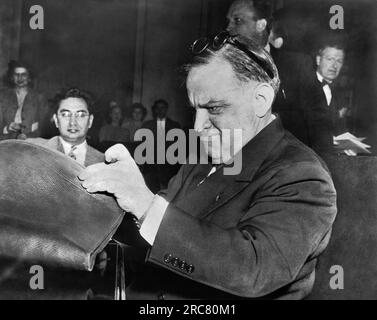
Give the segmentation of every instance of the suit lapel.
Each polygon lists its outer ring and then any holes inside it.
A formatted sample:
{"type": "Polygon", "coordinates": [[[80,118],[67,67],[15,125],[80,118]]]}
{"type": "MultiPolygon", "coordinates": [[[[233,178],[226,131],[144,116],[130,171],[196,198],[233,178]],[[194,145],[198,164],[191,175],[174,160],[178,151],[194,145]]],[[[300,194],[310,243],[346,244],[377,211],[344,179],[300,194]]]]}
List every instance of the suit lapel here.
{"type": "Polygon", "coordinates": [[[35,116],[33,113],[37,112],[36,111],[33,107],[34,107],[32,94],[30,88],[29,90],[25,97],[22,109],[23,118],[26,120],[23,120],[27,122],[23,123],[31,130],[31,127],[34,122],[35,118],[35,116]]]}
{"type": "Polygon", "coordinates": [[[205,172],[209,172],[207,165],[198,165],[193,169],[175,200],[175,204],[183,210],[192,214],[200,218],[205,218],[219,208],[224,205],[241,192],[252,182],[255,175],[261,165],[276,145],[283,137],[285,133],[279,118],[265,128],[242,149],[242,153],[238,155],[237,161],[242,161],[242,165],[241,173],[237,175],[225,175],[224,167],[219,169],[213,174],[204,180],[204,182],[198,186],[193,185],[191,193],[188,185],[198,180],[205,172]],[[240,158],[242,154],[242,160],[240,158]]]}
{"type": "Polygon", "coordinates": [[[47,146],[52,149],[56,150],[64,154],[65,154],[63,146],[60,141],[59,137],[57,136],[54,137],[47,141],[47,146]]]}
{"type": "Polygon", "coordinates": [[[314,83],[318,98],[320,100],[319,103],[320,106],[327,111],[330,106],[327,105],[327,101],[326,96],[323,89],[322,83],[318,80],[316,72],[315,74],[314,83]]]}
{"type": "Polygon", "coordinates": [[[93,153],[90,146],[88,145],[87,144],[87,149],[85,159],[85,167],[99,162],[93,153]]]}
{"type": "Polygon", "coordinates": [[[7,91],[7,98],[5,99],[6,103],[5,107],[4,105],[5,114],[6,114],[5,118],[5,122],[8,123],[13,122],[17,111],[18,107],[17,97],[14,89],[10,89],[12,90],[7,91]]]}

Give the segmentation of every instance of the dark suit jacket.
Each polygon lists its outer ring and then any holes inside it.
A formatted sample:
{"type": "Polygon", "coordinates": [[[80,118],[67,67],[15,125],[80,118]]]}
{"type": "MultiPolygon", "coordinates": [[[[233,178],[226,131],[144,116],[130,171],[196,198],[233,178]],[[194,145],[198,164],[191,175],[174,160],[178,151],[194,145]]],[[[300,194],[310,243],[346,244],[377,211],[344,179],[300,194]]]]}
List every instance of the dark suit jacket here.
{"type": "Polygon", "coordinates": [[[161,193],[170,203],[164,216],[154,243],[147,256],[148,265],[128,289],[128,299],[229,298],[303,298],[310,292],[313,285],[317,258],[327,246],[336,212],[336,194],[331,177],[324,163],[316,154],[283,129],[278,118],[264,129],[242,149],[242,172],[237,175],[224,175],[222,170],[218,170],[198,186],[198,182],[205,178],[211,169],[211,165],[183,165],[178,173],[170,182],[166,192],[161,193]]]}
{"type": "MultiPolygon", "coordinates": [[[[153,120],[149,120],[144,122],[142,126],[142,128],[150,129],[154,133],[154,137],[157,137],[157,120],[155,119],[153,120]]],[[[166,118],[165,127],[165,131],[166,133],[170,130],[178,128],[180,128],[180,124],[177,122],[169,118],[166,118]]]]}
{"type": "Polygon", "coordinates": [[[335,153],[337,152],[333,145],[333,137],[347,131],[345,121],[339,118],[338,114],[338,110],[340,107],[338,103],[337,92],[333,87],[331,90],[332,94],[332,98],[330,106],[327,105],[326,97],[324,93],[322,85],[318,80],[316,72],[312,72],[306,84],[302,98],[302,104],[305,111],[305,120],[307,131],[307,144],[317,152],[321,154],[324,153],[335,153]]]}
{"type": "Polygon", "coordinates": [[[280,117],[285,129],[289,131],[295,136],[307,145],[307,136],[305,124],[305,116],[304,111],[300,102],[305,84],[308,80],[309,75],[313,73],[314,68],[312,58],[308,55],[301,53],[289,51],[282,49],[276,49],[271,46],[271,55],[278,69],[281,82],[281,86],[274,103],[272,109],[274,113],[278,113],[280,117]]]}
{"type": "MultiPolygon", "coordinates": [[[[163,164],[157,164],[157,150],[162,147],[158,145],[157,140],[157,120],[150,120],[145,122],[142,126],[142,128],[151,130],[153,132],[154,142],[154,164],[148,165],[143,166],[144,177],[145,177],[147,184],[152,191],[156,194],[162,188],[166,188],[169,181],[177,172],[179,169],[179,165],[171,165],[167,163],[163,164]]],[[[175,129],[179,129],[180,125],[179,123],[166,117],[165,128],[166,135],[170,130],[175,129]]],[[[173,142],[165,141],[165,147],[163,151],[166,155],[166,151],[173,142]]]]}
{"type": "MultiPolygon", "coordinates": [[[[24,105],[22,111],[22,122],[26,127],[24,133],[29,137],[37,137],[41,136],[42,129],[44,128],[48,111],[48,106],[47,101],[42,94],[39,93],[32,89],[29,89],[29,91],[25,98],[24,105]],[[38,129],[33,131],[32,125],[38,123],[38,129]]],[[[14,89],[5,89],[0,92],[0,139],[13,139],[17,137],[12,132],[6,135],[3,134],[4,128],[14,121],[14,120],[18,107],[17,97],[14,89]]]]}
{"type": "MultiPolygon", "coordinates": [[[[64,153],[64,149],[62,145],[58,136],[57,136],[47,140],[49,139],[37,138],[31,139],[27,139],[27,141],[33,143],[47,147],[51,149],[59,151],[63,153],[64,153]]],[[[89,166],[97,163],[104,162],[105,159],[104,154],[95,149],[88,145],[85,162],[85,166],[89,166]]]]}

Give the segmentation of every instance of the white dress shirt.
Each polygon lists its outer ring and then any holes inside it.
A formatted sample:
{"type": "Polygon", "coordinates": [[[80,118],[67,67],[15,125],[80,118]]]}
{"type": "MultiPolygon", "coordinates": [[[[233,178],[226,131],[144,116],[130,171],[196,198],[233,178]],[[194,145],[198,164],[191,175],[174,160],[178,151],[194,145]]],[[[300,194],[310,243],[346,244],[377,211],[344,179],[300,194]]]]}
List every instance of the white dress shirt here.
{"type": "Polygon", "coordinates": [[[28,92],[28,90],[26,89],[19,89],[21,90],[16,90],[16,93],[18,105],[18,109],[16,113],[14,122],[17,123],[21,124],[22,122],[22,111],[25,99],[28,92]]]}
{"type": "Polygon", "coordinates": [[[164,119],[161,119],[157,118],[157,128],[163,131],[160,132],[164,132],[165,130],[166,121],[165,117],[164,119]]]}
{"type": "MultiPolygon", "coordinates": [[[[327,105],[329,106],[331,103],[332,97],[332,93],[330,88],[328,84],[327,83],[324,87],[323,85],[323,91],[326,97],[327,105]]],[[[322,83],[324,80],[323,76],[317,72],[317,76],[318,80],[322,83]]]]}
{"type": "MultiPolygon", "coordinates": [[[[76,160],[77,162],[84,166],[85,164],[86,155],[87,151],[87,142],[85,141],[78,145],[74,145],[75,149],[73,152],[74,156],[75,154],[76,160]]],[[[73,146],[73,145],[67,142],[63,139],[60,136],[59,138],[64,150],[65,155],[69,155],[73,146]]]]}
{"type": "MultiPolygon", "coordinates": [[[[142,223],[139,231],[142,237],[151,245],[153,245],[159,228],[169,203],[163,198],[161,196],[155,195],[151,205],[144,215],[144,219],[142,223]]],[[[202,180],[199,184],[203,183],[206,179],[216,171],[216,167],[214,165],[206,178],[202,180]]]]}

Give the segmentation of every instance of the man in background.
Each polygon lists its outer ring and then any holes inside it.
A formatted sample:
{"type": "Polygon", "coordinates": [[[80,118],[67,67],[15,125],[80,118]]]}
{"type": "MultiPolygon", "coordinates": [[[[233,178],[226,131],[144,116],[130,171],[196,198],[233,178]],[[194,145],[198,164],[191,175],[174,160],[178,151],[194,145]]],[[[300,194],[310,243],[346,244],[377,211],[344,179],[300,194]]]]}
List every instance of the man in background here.
{"type": "Polygon", "coordinates": [[[154,141],[154,164],[144,165],[144,174],[148,184],[153,191],[156,192],[166,188],[170,179],[176,174],[179,169],[179,165],[170,165],[169,163],[159,164],[157,157],[158,152],[161,152],[166,155],[166,151],[173,142],[166,141],[166,135],[171,130],[180,128],[180,124],[167,116],[169,106],[167,100],[160,99],[156,101],[152,107],[152,112],[154,119],[144,122],[142,129],[148,129],[153,133],[154,141]]]}
{"type": "Polygon", "coordinates": [[[48,106],[47,101],[43,95],[32,89],[32,75],[29,67],[25,63],[14,61],[10,61],[8,69],[7,78],[10,88],[3,89],[0,93],[0,139],[25,139],[29,137],[40,137],[43,129],[47,120],[48,106]]]}
{"type": "MultiPolygon", "coordinates": [[[[339,103],[334,89],[334,85],[339,76],[343,66],[345,57],[345,49],[343,44],[338,38],[325,38],[320,45],[316,57],[316,70],[312,72],[310,79],[305,88],[305,92],[303,96],[304,107],[306,111],[306,119],[308,130],[308,136],[309,146],[319,153],[332,153],[336,152],[333,142],[333,137],[346,132],[346,117],[347,109],[342,107],[339,103]]],[[[350,155],[350,149],[345,152],[350,155]]]]}
{"type": "Polygon", "coordinates": [[[88,93],[75,88],[66,91],[58,95],[56,101],[56,109],[53,118],[54,123],[59,131],[59,135],[48,140],[40,138],[36,139],[29,139],[28,141],[42,145],[52,149],[57,150],[65,154],[75,160],[82,165],[85,166],[104,161],[104,157],[102,153],[88,145],[87,140],[87,134],[93,123],[94,118],[92,112],[92,99],[88,93]]]}
{"type": "MultiPolygon", "coordinates": [[[[279,23],[278,29],[282,30],[284,26],[279,22],[273,22],[272,5],[271,1],[267,0],[236,0],[231,5],[228,11],[227,17],[228,21],[227,31],[233,36],[243,37],[256,43],[256,45],[270,53],[277,67],[281,81],[281,85],[275,101],[272,107],[273,112],[278,113],[285,128],[306,144],[308,143],[304,119],[305,117],[300,101],[303,85],[307,80],[308,75],[314,70],[312,60],[309,56],[302,53],[289,51],[284,48],[276,48],[270,45],[269,40],[271,33],[277,30],[276,26],[279,23]]],[[[283,37],[287,35],[286,31],[283,37]]]]}

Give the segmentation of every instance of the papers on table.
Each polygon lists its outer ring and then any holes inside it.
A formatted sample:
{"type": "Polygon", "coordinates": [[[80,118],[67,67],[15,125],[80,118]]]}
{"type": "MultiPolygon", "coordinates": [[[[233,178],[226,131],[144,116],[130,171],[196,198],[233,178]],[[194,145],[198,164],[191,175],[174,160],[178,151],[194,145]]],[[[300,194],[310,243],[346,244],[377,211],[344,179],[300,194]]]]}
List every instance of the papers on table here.
{"type": "Polygon", "coordinates": [[[357,154],[368,153],[372,153],[367,149],[371,148],[371,146],[362,142],[366,138],[364,137],[357,137],[348,132],[347,132],[335,137],[334,138],[334,144],[337,149],[346,150],[351,150],[355,153],[357,154]]]}

